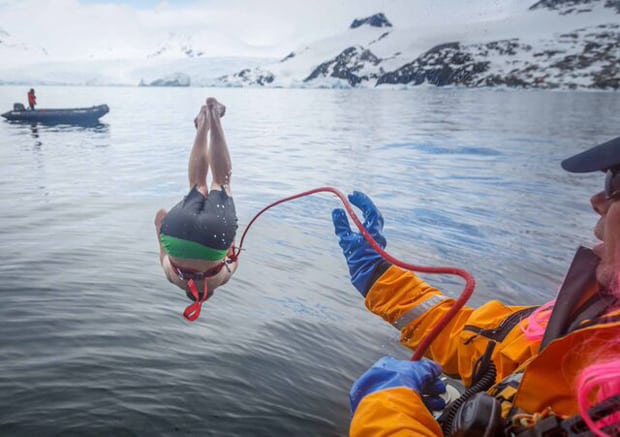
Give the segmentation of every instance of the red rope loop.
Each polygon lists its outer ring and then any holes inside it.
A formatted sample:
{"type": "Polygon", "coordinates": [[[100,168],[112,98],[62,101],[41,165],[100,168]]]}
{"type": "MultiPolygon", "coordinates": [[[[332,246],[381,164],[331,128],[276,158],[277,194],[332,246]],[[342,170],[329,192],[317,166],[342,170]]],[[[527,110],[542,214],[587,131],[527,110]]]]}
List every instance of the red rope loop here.
{"type": "Polygon", "coordinates": [[[204,292],[202,297],[199,295],[196,284],[193,279],[189,279],[188,284],[192,297],[194,298],[194,302],[184,309],[183,315],[187,320],[192,322],[196,320],[200,315],[203,303],[208,299],[208,286],[207,281],[208,280],[204,279],[204,292]]]}
{"type": "Polygon", "coordinates": [[[343,193],[336,189],[331,187],[320,187],[281,199],[268,205],[257,213],[250,221],[243,233],[238,247],[232,251],[233,253],[231,259],[237,260],[241,251],[247,233],[249,229],[256,220],[260,216],[269,209],[282,203],[320,192],[329,192],[335,194],[342,202],[350,217],[369,244],[387,261],[395,265],[408,270],[425,273],[436,274],[446,274],[459,276],[465,280],[465,286],[459,297],[450,309],[422,341],[415,350],[411,360],[416,361],[422,358],[424,354],[432,342],[465,304],[472,295],[475,285],[475,280],[470,273],[462,269],[451,267],[432,267],[409,264],[401,261],[395,258],[383,250],[365,228],[357,216],[347,197],[343,193]]]}

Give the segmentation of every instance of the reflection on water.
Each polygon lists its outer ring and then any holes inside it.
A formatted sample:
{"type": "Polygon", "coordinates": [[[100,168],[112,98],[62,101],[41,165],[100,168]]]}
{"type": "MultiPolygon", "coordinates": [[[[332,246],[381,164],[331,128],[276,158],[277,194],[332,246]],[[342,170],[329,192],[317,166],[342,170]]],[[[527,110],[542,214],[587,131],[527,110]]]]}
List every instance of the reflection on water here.
{"type": "MultiPolygon", "coordinates": [[[[248,235],[235,277],[209,300],[198,321],[190,325],[180,314],[188,303],[181,292],[166,281],[160,268],[153,220],[156,209],[172,207],[187,191],[187,160],[194,136],[193,117],[207,95],[214,95],[228,105],[223,122],[233,161],[233,188],[241,232],[253,215],[273,201],[320,186],[332,186],[346,193],[358,188],[369,193],[384,213],[389,254],[412,264],[457,266],[467,269],[478,279],[472,305],[496,297],[511,303],[541,303],[552,297],[576,245],[589,242],[595,220],[586,200],[603,182],[595,177],[567,174],[558,166],[561,158],[617,135],[620,101],[613,93],[502,92],[485,90],[423,89],[407,91],[72,87],[72,106],[88,106],[94,101],[106,102],[111,110],[102,124],[86,127],[0,123],[0,247],[0,351],[0,435],[254,435],[346,436],[349,419],[347,392],[353,380],[382,355],[411,356],[399,346],[399,334],[365,310],[361,296],[353,288],[330,221],[332,209],[341,205],[333,196],[318,195],[279,205],[256,221],[248,235]]],[[[464,285],[453,277],[424,277],[454,296],[464,285]]],[[[66,88],[43,87],[50,106],[66,106],[66,88]]],[[[2,87],[0,107],[7,107],[23,93],[21,87],[2,87]]]]}
{"type": "Polygon", "coordinates": [[[109,130],[109,124],[105,123],[84,123],[80,124],[76,123],[70,124],[50,124],[13,121],[4,121],[5,125],[11,128],[13,128],[20,132],[20,128],[29,127],[33,134],[38,133],[39,129],[49,132],[77,132],[84,131],[103,132],[109,130]]]}
{"type": "MultiPolygon", "coordinates": [[[[37,124],[36,123],[34,124],[30,124],[30,126],[33,138],[37,138],[39,137],[37,124]]],[[[39,141],[38,145],[42,144],[39,141]]]]}
{"type": "MultiPolygon", "coordinates": [[[[9,135],[21,135],[29,131],[31,137],[37,139],[44,138],[46,133],[53,134],[72,133],[87,133],[94,134],[109,135],[110,125],[105,123],[68,124],[47,124],[26,122],[10,121],[5,121],[4,124],[9,135]]],[[[43,145],[42,141],[38,141],[33,144],[39,146],[43,145]]]]}

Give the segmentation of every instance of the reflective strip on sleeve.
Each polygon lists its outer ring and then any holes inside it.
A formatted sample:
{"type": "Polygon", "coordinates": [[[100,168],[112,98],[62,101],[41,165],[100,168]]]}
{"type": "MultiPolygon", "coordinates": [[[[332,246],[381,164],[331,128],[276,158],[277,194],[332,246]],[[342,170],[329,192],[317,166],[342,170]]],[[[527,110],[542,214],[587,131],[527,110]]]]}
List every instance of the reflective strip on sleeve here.
{"type": "Polygon", "coordinates": [[[394,321],[392,325],[399,330],[401,330],[405,327],[411,322],[421,316],[427,311],[433,307],[444,301],[450,299],[446,297],[441,295],[433,295],[428,299],[423,302],[412,308],[395,321],[394,321]]]}

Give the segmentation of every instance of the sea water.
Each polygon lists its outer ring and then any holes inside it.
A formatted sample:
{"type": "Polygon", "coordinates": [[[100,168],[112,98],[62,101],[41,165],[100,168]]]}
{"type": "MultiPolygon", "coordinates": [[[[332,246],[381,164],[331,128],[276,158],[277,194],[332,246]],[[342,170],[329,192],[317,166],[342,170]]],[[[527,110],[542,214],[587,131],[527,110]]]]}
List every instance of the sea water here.
{"type": "MultiPolygon", "coordinates": [[[[180,315],[189,302],[181,291],[166,281],[160,267],[153,217],[159,208],[171,208],[188,191],[187,162],[194,135],[193,119],[206,96],[215,96],[228,106],[223,123],[233,163],[232,187],[240,223],[238,239],[252,217],[267,204],[315,187],[330,186],[346,193],[359,189],[369,194],[384,214],[388,253],[409,264],[463,267],[478,281],[471,305],[497,298],[511,304],[542,304],[553,297],[577,245],[593,243],[594,216],[588,198],[603,187],[603,174],[573,175],[561,170],[561,159],[620,134],[620,100],[615,93],[481,90],[423,88],[408,90],[322,90],[40,86],[36,89],[40,107],[76,107],[107,103],[111,111],[94,127],[0,124],[0,435],[229,436],[346,436],[349,422],[348,391],[352,382],[383,354],[406,359],[412,354],[399,345],[399,332],[365,310],[362,298],[349,282],[348,271],[331,224],[331,209],[342,206],[334,195],[319,194],[282,204],[263,214],[248,232],[236,276],[206,303],[199,319],[191,324],[180,315]]],[[[25,102],[28,87],[0,86],[0,110],[9,110],[14,102],[25,102]]],[[[453,297],[461,293],[464,281],[450,276],[421,275],[453,297]]]]}

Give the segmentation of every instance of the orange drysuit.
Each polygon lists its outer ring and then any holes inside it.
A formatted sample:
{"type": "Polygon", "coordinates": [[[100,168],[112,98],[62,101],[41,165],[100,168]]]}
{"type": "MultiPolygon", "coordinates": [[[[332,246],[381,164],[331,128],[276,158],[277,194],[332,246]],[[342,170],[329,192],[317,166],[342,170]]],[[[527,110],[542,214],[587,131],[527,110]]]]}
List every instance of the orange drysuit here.
{"type": "MultiPolygon", "coordinates": [[[[542,412],[549,406],[558,416],[570,416],[578,413],[575,386],[575,379],[583,368],[601,357],[601,353],[612,347],[618,348],[617,338],[620,334],[620,311],[610,311],[608,307],[602,315],[579,321],[578,325],[549,341],[541,352],[541,342],[528,340],[520,326],[520,321],[528,317],[536,307],[528,306],[507,306],[498,301],[491,301],[476,309],[463,307],[430,346],[426,353],[427,357],[439,363],[446,374],[461,379],[466,386],[470,384],[475,363],[488,350],[497,372],[495,380],[496,386],[487,391],[501,399],[510,397],[510,405],[501,404],[504,417],[515,408],[528,413],[542,412]],[[505,380],[521,381],[505,389],[505,380]],[[513,390],[507,397],[506,390],[513,390]]],[[[391,265],[372,285],[365,299],[367,308],[400,330],[402,344],[414,349],[455,302],[410,272],[391,265]]],[[[362,399],[354,413],[350,429],[350,436],[395,436],[404,435],[437,436],[442,434],[441,429],[416,392],[400,387],[371,393],[362,399]]],[[[583,279],[583,275],[571,276],[570,269],[565,283],[575,277],[581,279],[578,308],[582,308],[584,302],[597,299],[600,292],[591,267],[589,278],[583,279]]],[[[559,293],[558,302],[563,298],[559,293]]]]}

